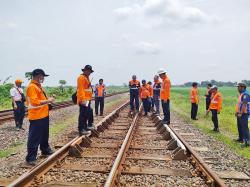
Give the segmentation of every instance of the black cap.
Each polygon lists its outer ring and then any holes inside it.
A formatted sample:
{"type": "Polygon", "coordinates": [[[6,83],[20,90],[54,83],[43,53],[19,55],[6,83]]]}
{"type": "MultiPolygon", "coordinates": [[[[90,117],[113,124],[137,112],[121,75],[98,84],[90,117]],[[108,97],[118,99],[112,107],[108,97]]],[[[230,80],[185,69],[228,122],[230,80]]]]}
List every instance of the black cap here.
{"type": "Polygon", "coordinates": [[[36,69],[32,71],[32,76],[41,75],[45,76],[46,77],[50,75],[45,74],[44,70],[40,69],[36,69]]]}
{"type": "Polygon", "coordinates": [[[236,87],[242,87],[246,88],[246,84],[242,82],[240,82],[236,84],[236,87]]]}
{"type": "Polygon", "coordinates": [[[94,72],[91,65],[86,65],[82,70],[82,71],[86,70],[90,70],[92,74],[94,72]]]}

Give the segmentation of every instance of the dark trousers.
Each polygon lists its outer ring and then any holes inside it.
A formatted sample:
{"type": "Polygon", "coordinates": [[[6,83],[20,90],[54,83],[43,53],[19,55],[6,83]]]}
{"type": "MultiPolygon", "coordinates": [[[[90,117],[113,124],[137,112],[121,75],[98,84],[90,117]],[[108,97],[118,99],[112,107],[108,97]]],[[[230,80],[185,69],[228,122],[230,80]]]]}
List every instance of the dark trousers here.
{"type": "Polygon", "coordinates": [[[149,98],[148,99],[148,112],[152,111],[150,110],[153,109],[153,102],[151,97],[149,98]]]}
{"type": "Polygon", "coordinates": [[[208,110],[210,105],[211,100],[209,99],[211,98],[206,98],[206,110],[208,110]]]}
{"type": "Polygon", "coordinates": [[[192,103],[191,106],[191,119],[196,119],[198,110],[198,104],[194,103],[192,103]]]}
{"type": "Polygon", "coordinates": [[[18,101],[16,101],[17,109],[14,109],[14,114],[16,126],[18,128],[22,128],[23,122],[25,115],[25,107],[24,102],[18,101]]]}
{"type": "Polygon", "coordinates": [[[79,110],[78,127],[79,132],[81,132],[83,130],[87,130],[88,124],[89,126],[93,125],[93,111],[91,107],[91,103],[90,102],[88,106],[86,106],[80,105],[79,110]]]}
{"type": "Polygon", "coordinates": [[[212,120],[214,125],[214,129],[216,129],[216,131],[219,127],[218,122],[218,115],[217,110],[212,109],[211,111],[212,115],[212,120]]]}
{"type": "Polygon", "coordinates": [[[160,101],[159,96],[154,96],[153,99],[153,103],[152,107],[154,108],[155,105],[155,109],[158,114],[160,110],[159,111],[160,105],[160,101]]]}
{"type": "Polygon", "coordinates": [[[51,151],[51,149],[48,142],[49,138],[49,117],[45,117],[47,118],[44,118],[36,120],[30,120],[30,124],[28,138],[27,147],[28,153],[26,157],[26,161],[35,161],[37,156],[37,153],[39,145],[40,145],[40,149],[42,152],[42,154],[45,154],[51,151]]]}
{"type": "Polygon", "coordinates": [[[103,115],[104,105],[104,97],[95,97],[95,114],[98,115],[98,110],[100,105],[100,115],[103,115]]]}
{"type": "Polygon", "coordinates": [[[134,109],[139,110],[139,92],[137,91],[135,92],[130,92],[130,108],[132,112],[134,109]],[[135,102],[135,106],[134,108],[134,104],[135,102]]]}
{"type": "Polygon", "coordinates": [[[239,139],[246,142],[247,141],[249,141],[249,135],[248,120],[249,115],[248,114],[244,114],[240,117],[237,117],[237,123],[239,135],[239,139]]]}
{"type": "Polygon", "coordinates": [[[163,122],[164,121],[168,123],[166,124],[170,124],[170,100],[167,100],[167,102],[164,102],[162,99],[161,103],[162,101],[162,108],[164,116],[163,122]]]}
{"type": "Polygon", "coordinates": [[[150,109],[150,105],[149,98],[147,99],[142,99],[143,107],[145,115],[146,114],[148,113],[150,109]]]}

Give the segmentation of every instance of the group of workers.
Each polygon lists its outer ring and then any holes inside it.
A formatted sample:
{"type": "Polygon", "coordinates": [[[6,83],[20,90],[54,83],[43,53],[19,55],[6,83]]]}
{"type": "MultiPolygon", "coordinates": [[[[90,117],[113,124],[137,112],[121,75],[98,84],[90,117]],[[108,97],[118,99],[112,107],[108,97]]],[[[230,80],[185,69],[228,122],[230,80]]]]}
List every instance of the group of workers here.
{"type": "Polygon", "coordinates": [[[153,86],[151,81],[146,82],[146,80],[142,80],[140,85],[140,81],[138,81],[136,75],[133,75],[131,81],[129,81],[130,97],[130,113],[139,112],[139,100],[140,98],[143,104],[144,113],[145,117],[148,113],[148,112],[153,111],[159,114],[160,112],[160,100],[161,100],[163,115],[164,113],[164,117],[162,122],[169,125],[170,123],[170,92],[171,84],[165,70],[161,69],[158,72],[158,74],[154,76],[154,81],[153,86]]]}
{"type": "MultiPolygon", "coordinates": [[[[50,156],[53,152],[49,144],[49,112],[55,99],[54,97],[48,97],[42,85],[45,77],[49,76],[41,69],[36,69],[32,71],[32,78],[26,89],[26,98],[25,96],[22,87],[21,88],[23,82],[20,78],[15,81],[15,86],[10,90],[10,94],[12,98],[16,128],[18,131],[23,128],[23,121],[25,114],[25,106],[28,110],[28,119],[30,123],[29,128],[28,138],[27,145],[27,150],[26,163],[29,165],[36,165],[38,147],[40,147],[41,153],[44,156],[50,156]]],[[[82,70],[83,73],[78,77],[77,82],[77,102],[80,108],[79,112],[78,125],[79,135],[85,135],[90,133],[90,131],[93,127],[93,111],[91,107],[91,100],[94,91],[95,99],[95,112],[98,116],[100,105],[100,115],[103,116],[104,106],[104,97],[106,93],[105,89],[107,89],[103,83],[103,79],[100,79],[98,84],[96,84],[94,89],[92,88],[91,83],[89,79],[89,75],[94,72],[90,65],[86,65],[82,70]]]]}
{"type": "MultiPolygon", "coordinates": [[[[41,153],[45,156],[51,155],[53,152],[48,142],[49,138],[49,111],[55,99],[54,97],[48,97],[42,86],[45,77],[49,76],[41,69],[35,69],[32,73],[32,78],[27,88],[25,97],[23,90],[21,87],[23,81],[19,79],[15,81],[15,86],[9,91],[12,98],[15,120],[17,130],[23,129],[23,121],[25,114],[25,104],[28,110],[28,117],[30,124],[27,145],[27,152],[26,161],[28,165],[36,165],[38,147],[40,146],[41,153]]],[[[131,81],[129,81],[130,99],[130,107],[131,113],[139,112],[139,98],[142,102],[145,116],[150,112],[160,113],[160,100],[164,117],[162,123],[169,125],[170,123],[170,94],[171,84],[169,79],[165,70],[160,69],[154,77],[153,86],[150,81],[142,80],[142,82],[138,81],[136,75],[133,75],[131,81]]],[[[103,116],[104,106],[104,98],[106,94],[106,88],[103,83],[103,79],[99,79],[99,83],[95,85],[94,90],[89,77],[94,71],[90,65],[86,65],[83,69],[77,80],[77,86],[76,99],[79,107],[78,130],[80,135],[86,135],[90,134],[93,127],[94,118],[91,103],[93,92],[95,96],[95,114],[103,116]]],[[[248,119],[250,112],[250,96],[246,89],[246,84],[240,82],[237,86],[240,94],[239,96],[235,114],[237,118],[237,122],[239,134],[238,142],[244,142],[244,146],[249,146],[249,138],[248,119]]],[[[222,108],[222,95],[218,91],[218,87],[214,85],[208,85],[206,96],[206,107],[207,115],[211,110],[212,116],[212,120],[214,124],[214,131],[219,132],[218,115],[222,108]]],[[[197,86],[197,83],[193,83],[190,93],[191,105],[191,117],[193,120],[197,120],[197,116],[199,97],[197,86]]]]}
{"type": "MultiPolygon", "coordinates": [[[[247,87],[245,83],[239,83],[235,86],[237,86],[239,94],[238,100],[236,104],[235,113],[235,115],[237,119],[238,139],[235,140],[238,142],[243,143],[241,147],[246,147],[250,146],[249,137],[248,119],[250,114],[250,95],[247,90],[246,87],[247,87]]],[[[223,103],[222,94],[218,91],[218,87],[215,85],[208,84],[207,86],[207,90],[205,95],[206,99],[206,114],[207,116],[211,110],[212,116],[212,121],[214,125],[213,131],[218,132],[219,132],[219,128],[218,115],[221,112],[222,108],[222,101],[223,103]]],[[[198,84],[194,82],[190,91],[191,111],[191,119],[193,120],[197,120],[198,105],[199,101],[198,84]]]]}

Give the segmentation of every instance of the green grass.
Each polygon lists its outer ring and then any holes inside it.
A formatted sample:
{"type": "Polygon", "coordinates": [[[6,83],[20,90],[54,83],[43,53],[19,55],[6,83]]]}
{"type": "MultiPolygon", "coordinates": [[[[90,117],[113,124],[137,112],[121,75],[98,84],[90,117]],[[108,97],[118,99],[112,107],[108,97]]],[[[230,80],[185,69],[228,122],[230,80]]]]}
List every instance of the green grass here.
{"type": "Polygon", "coordinates": [[[235,111],[235,103],[236,105],[238,95],[237,88],[233,87],[224,87],[218,89],[222,94],[223,98],[223,102],[221,114],[219,116],[219,121],[220,133],[216,133],[211,131],[213,128],[213,124],[211,120],[211,114],[206,117],[205,114],[205,97],[204,97],[206,89],[204,88],[199,88],[200,101],[199,105],[198,116],[199,121],[191,121],[190,116],[191,105],[190,103],[189,94],[190,88],[182,88],[174,87],[171,91],[171,97],[172,109],[176,112],[188,122],[201,129],[207,134],[213,137],[229,146],[233,150],[243,157],[250,159],[250,148],[241,148],[239,143],[234,142],[233,139],[238,137],[238,132],[237,128],[236,119],[234,115],[235,111]]]}

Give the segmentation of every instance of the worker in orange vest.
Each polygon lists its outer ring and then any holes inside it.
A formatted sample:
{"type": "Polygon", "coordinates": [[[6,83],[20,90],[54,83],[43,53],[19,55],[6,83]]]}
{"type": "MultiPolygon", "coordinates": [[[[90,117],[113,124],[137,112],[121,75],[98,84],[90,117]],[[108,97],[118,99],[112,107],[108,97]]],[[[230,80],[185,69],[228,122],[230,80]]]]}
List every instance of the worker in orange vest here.
{"type": "Polygon", "coordinates": [[[82,69],[83,73],[81,74],[80,74],[77,80],[77,105],[78,103],[80,109],[78,121],[78,127],[79,135],[86,135],[91,133],[90,130],[94,128],[93,125],[93,111],[91,107],[91,102],[93,91],[90,80],[89,79],[90,74],[94,72],[92,69],[92,66],[88,65],[87,65],[82,69]]]}
{"type": "Polygon", "coordinates": [[[154,77],[153,93],[153,109],[155,105],[155,110],[157,114],[160,114],[159,105],[160,107],[160,95],[161,83],[159,79],[159,77],[160,76],[156,75],[154,77]]]}
{"type": "Polygon", "coordinates": [[[96,84],[95,89],[95,114],[98,115],[98,110],[100,104],[100,116],[103,116],[104,104],[104,98],[106,94],[106,87],[103,83],[103,79],[99,79],[99,84],[96,84]]]}
{"type": "Polygon", "coordinates": [[[144,110],[144,115],[145,117],[148,113],[150,109],[150,94],[149,85],[146,84],[146,80],[142,80],[142,85],[140,89],[140,97],[142,101],[144,110]]]}
{"type": "Polygon", "coordinates": [[[192,84],[192,90],[191,88],[190,93],[191,109],[191,119],[196,120],[197,120],[197,116],[198,108],[199,99],[198,88],[197,90],[198,83],[194,82],[192,84]]]}
{"type": "Polygon", "coordinates": [[[238,83],[237,85],[239,94],[238,101],[236,105],[236,110],[235,115],[237,118],[237,124],[239,135],[239,139],[235,140],[242,143],[245,143],[241,145],[243,146],[241,147],[248,147],[250,146],[249,137],[249,130],[248,123],[250,112],[250,95],[246,88],[246,84],[244,83],[238,83]]]}
{"type": "Polygon", "coordinates": [[[214,126],[214,127],[213,131],[218,132],[219,132],[218,115],[218,113],[219,115],[222,108],[222,96],[220,92],[218,92],[218,87],[214,85],[211,88],[211,94],[212,92],[211,99],[211,100],[209,108],[206,113],[208,116],[208,114],[211,110],[212,115],[212,119],[214,126]]]}
{"type": "Polygon", "coordinates": [[[36,165],[38,147],[40,146],[40,148],[42,155],[47,156],[51,155],[53,152],[48,142],[49,140],[49,105],[55,101],[54,97],[47,97],[45,91],[42,87],[42,83],[44,82],[44,77],[49,76],[41,69],[35,69],[32,73],[32,79],[27,88],[26,95],[26,104],[28,108],[28,118],[30,123],[29,130],[27,145],[27,153],[26,160],[27,164],[32,165],[36,165]]]}
{"type": "Polygon", "coordinates": [[[159,77],[162,79],[162,84],[160,92],[160,98],[162,103],[162,107],[164,116],[162,123],[169,125],[170,123],[170,95],[171,83],[167,75],[165,70],[161,69],[158,72],[159,77]]]}
{"type": "Polygon", "coordinates": [[[206,100],[206,112],[208,110],[210,105],[211,99],[211,93],[212,95],[211,90],[212,85],[210,82],[208,85],[207,83],[207,88],[205,96],[206,100]]]}
{"type": "Polygon", "coordinates": [[[153,110],[153,93],[152,82],[150,81],[149,80],[147,84],[148,88],[149,92],[150,92],[149,105],[149,111],[153,110]]]}
{"type": "Polygon", "coordinates": [[[130,108],[131,112],[133,112],[135,108],[137,113],[138,111],[139,113],[139,95],[140,83],[137,79],[136,75],[134,75],[133,74],[131,82],[130,80],[129,82],[130,96],[130,108]]]}

